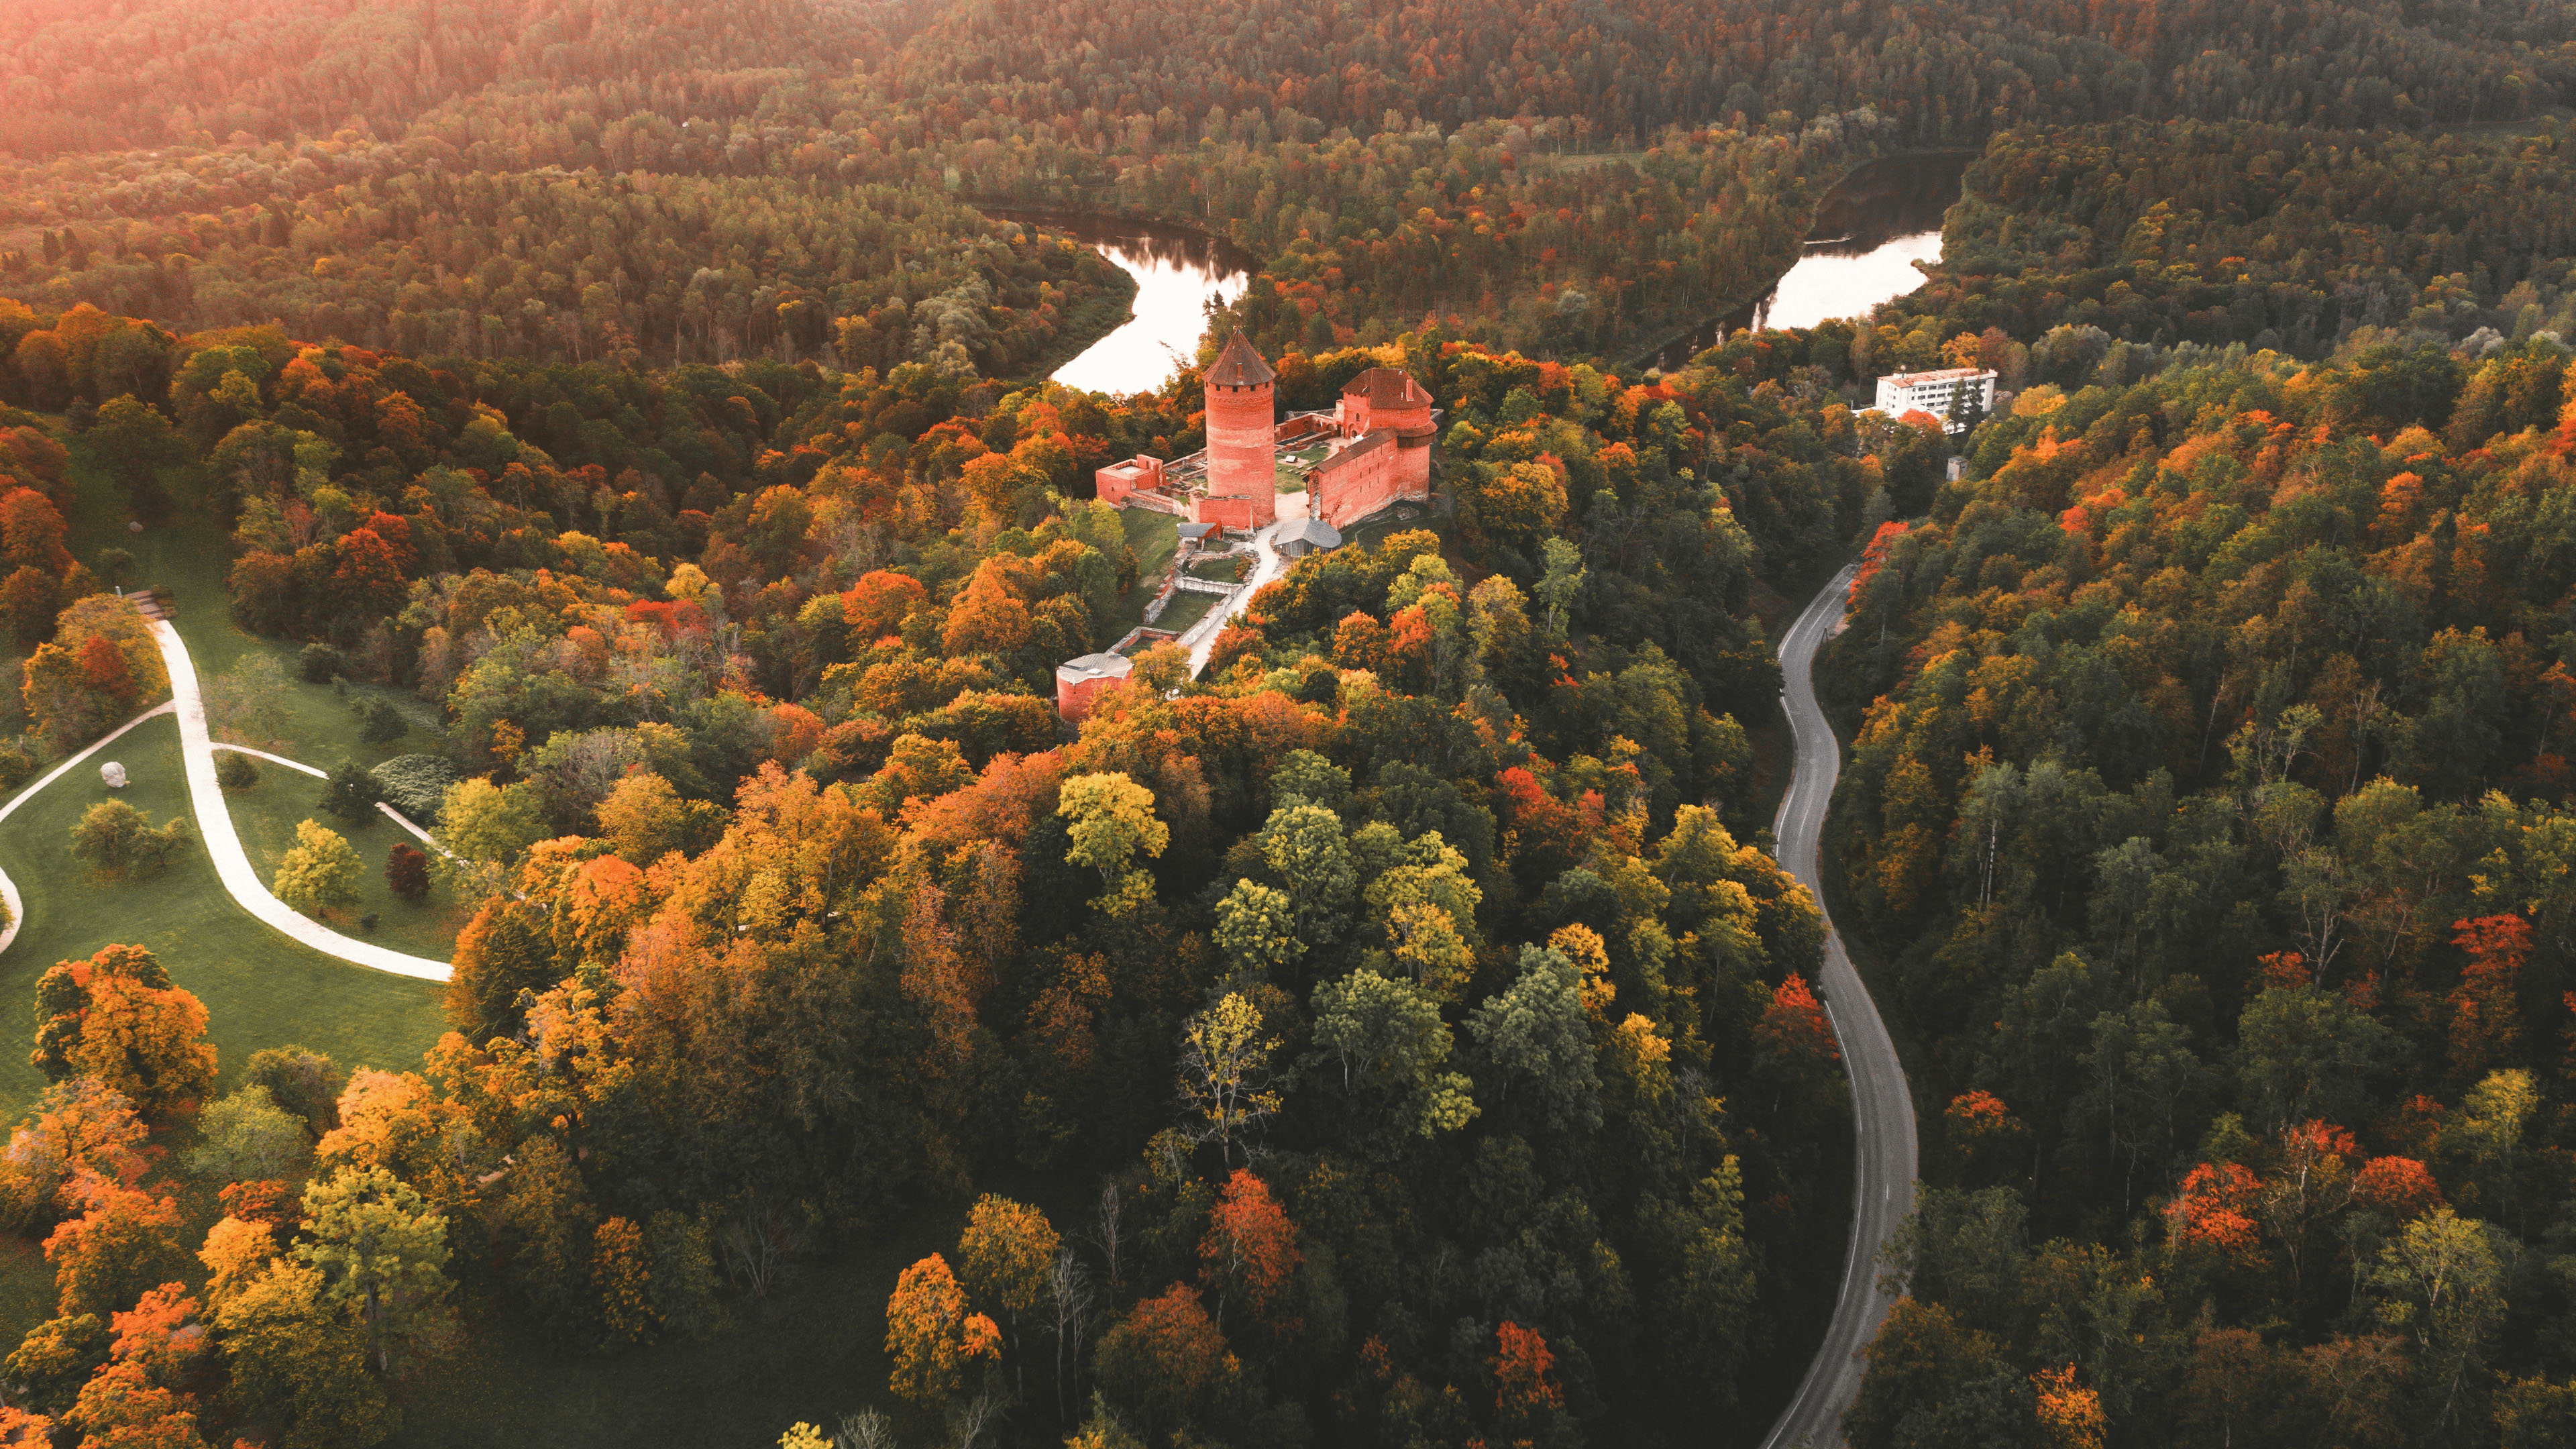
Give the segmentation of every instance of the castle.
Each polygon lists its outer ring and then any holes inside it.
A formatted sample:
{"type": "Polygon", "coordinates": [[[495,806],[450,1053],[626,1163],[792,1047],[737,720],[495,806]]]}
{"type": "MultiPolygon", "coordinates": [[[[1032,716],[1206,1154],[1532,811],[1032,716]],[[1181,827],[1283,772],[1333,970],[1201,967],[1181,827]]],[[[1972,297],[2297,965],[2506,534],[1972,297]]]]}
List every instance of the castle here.
{"type": "Polygon", "coordinates": [[[1096,471],[1097,497],[1116,506],[1145,506],[1231,529],[1250,531],[1270,527],[1277,519],[1281,474],[1307,489],[1309,518],[1342,529],[1401,501],[1428,502],[1431,449],[1438,430],[1429,392],[1407,372],[1373,367],[1348,382],[1335,409],[1276,417],[1273,369],[1239,332],[1204,374],[1206,450],[1168,463],[1143,455],[1096,471]]]}

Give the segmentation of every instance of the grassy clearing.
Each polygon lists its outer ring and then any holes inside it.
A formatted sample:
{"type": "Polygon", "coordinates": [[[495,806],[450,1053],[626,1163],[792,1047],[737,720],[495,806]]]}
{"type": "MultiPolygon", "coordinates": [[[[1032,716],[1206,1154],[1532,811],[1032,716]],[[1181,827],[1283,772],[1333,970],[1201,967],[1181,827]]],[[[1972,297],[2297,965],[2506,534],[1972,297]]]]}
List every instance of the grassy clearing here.
{"type": "Polygon", "coordinates": [[[177,626],[201,679],[209,681],[255,655],[273,659],[289,683],[277,701],[286,720],[281,734],[271,740],[240,740],[326,769],[349,757],[371,765],[400,753],[440,751],[435,709],[412,693],[356,683],[347,684],[345,695],[328,685],[304,684],[297,677],[298,645],[245,632],[231,624],[224,579],[229,563],[221,524],[209,519],[183,515],[134,533],[126,527],[131,516],[114,486],[81,478],[71,541],[75,555],[95,569],[100,552],[114,546],[133,555],[132,586],[165,586],[173,592],[177,626]],[[405,738],[382,745],[363,744],[352,700],[363,697],[390,700],[413,727],[405,738]]]}
{"type": "MultiPolygon", "coordinates": [[[[240,910],[226,893],[200,843],[191,843],[156,879],[100,884],[68,852],[68,831],[89,806],[116,795],[158,821],[189,812],[176,723],[166,716],[139,726],[105,753],[125,763],[132,781],[123,792],[110,792],[91,768],[71,772],[24,805],[0,829],[0,863],[21,890],[29,919],[0,964],[0,1000],[28,1001],[36,978],[57,960],[89,955],[109,943],[142,944],[159,954],[176,984],[196,993],[207,1006],[225,1085],[256,1049],[299,1042],[330,1054],[342,1066],[413,1067],[443,1029],[437,985],[373,971],[331,958],[289,941],[240,910]]],[[[45,1085],[42,1076],[15,1050],[0,1052],[0,1098],[13,1118],[45,1085]]]]}
{"type": "MultiPolygon", "coordinates": [[[[409,692],[362,684],[307,684],[297,677],[299,645],[247,633],[231,624],[224,581],[227,560],[218,523],[188,516],[130,531],[131,515],[117,489],[91,478],[82,478],[72,542],[77,555],[94,566],[105,548],[122,548],[134,557],[133,584],[169,587],[178,611],[175,621],[203,683],[260,656],[272,660],[287,683],[273,699],[282,721],[276,736],[235,740],[327,770],[349,758],[372,766],[398,754],[442,751],[434,707],[409,692]],[[405,737],[380,744],[365,743],[353,702],[364,698],[389,700],[413,727],[405,737]]],[[[451,953],[461,914],[442,904],[436,892],[422,907],[404,903],[384,889],[382,860],[397,833],[381,819],[365,830],[341,830],[369,863],[362,906],[330,924],[357,936],[356,915],[374,911],[381,917],[376,939],[395,949],[445,960],[451,953]]],[[[293,843],[294,825],[305,818],[318,818],[319,781],[261,761],[262,783],[226,800],[247,853],[264,880],[293,843]]]]}
{"type": "Polygon", "coordinates": [[[355,829],[320,810],[321,781],[261,760],[259,782],[247,791],[226,792],[230,813],[247,854],[264,879],[271,878],[282,856],[294,847],[296,825],[312,818],[347,837],[367,868],[360,883],[361,901],[355,908],[334,912],[326,924],[347,934],[411,954],[446,960],[453,954],[455,937],[472,913],[435,884],[428,899],[415,905],[394,895],[385,884],[382,867],[394,844],[404,843],[420,848],[416,839],[379,815],[367,827],[355,829]],[[357,918],[371,913],[380,918],[372,933],[360,927],[357,918]]]}
{"type": "Polygon", "coordinates": [[[1168,572],[1178,545],[1179,518],[1147,508],[1130,507],[1120,510],[1127,546],[1133,550],[1138,561],[1137,584],[1119,601],[1103,628],[1104,642],[1114,641],[1143,622],[1143,612],[1158,590],[1162,579],[1168,572]]]}
{"type": "MultiPolygon", "coordinates": [[[[888,1393],[884,1308],[901,1268],[936,1250],[953,1255],[965,1205],[962,1200],[922,1208],[821,1258],[792,1261],[780,1286],[765,1301],[727,1295],[736,1330],[704,1343],[665,1343],[608,1355],[536,1330],[516,1314],[474,1315],[456,1362],[442,1367],[435,1388],[405,1402],[405,1426],[385,1449],[479,1449],[495,1442],[494,1424],[509,1425],[507,1441],[575,1449],[629,1449],[636,1445],[688,1445],[695,1449],[771,1449],[787,1426],[800,1420],[836,1430],[841,1416],[871,1407],[895,1414],[908,1443],[946,1442],[903,1420],[903,1407],[888,1393]]],[[[1098,1181],[1087,1169],[1034,1174],[999,1166],[978,1172],[978,1187],[1034,1204],[1071,1238],[1088,1220],[1098,1181]]],[[[1008,1442],[1054,1442],[1055,1409],[1047,1341],[1024,1332],[1027,1402],[1012,1414],[1008,1442]]]]}
{"type": "MultiPolygon", "coordinates": [[[[138,727],[103,754],[125,763],[132,781],[123,792],[109,792],[93,767],[71,772],[22,806],[0,829],[0,864],[20,888],[28,919],[0,964],[0,1018],[32,1030],[28,1012],[36,979],[58,960],[89,955],[109,943],[141,944],[158,954],[175,982],[205,1002],[220,1069],[218,1091],[231,1089],[248,1057],[261,1048],[299,1043],[329,1053],[341,1067],[413,1068],[444,1027],[438,986],[344,963],[288,941],[240,910],[223,888],[200,843],[191,844],[158,878],[128,883],[97,883],[68,852],[68,831],[87,808],[115,795],[158,821],[191,814],[174,720],[164,717],[138,727]]],[[[221,531],[201,521],[127,532],[127,512],[117,491],[83,478],[72,527],[75,553],[94,567],[107,547],[124,548],[137,559],[129,583],[169,585],[178,597],[181,630],[202,670],[221,669],[252,647],[291,651],[238,633],[226,620],[221,531]]],[[[51,1270],[34,1244],[0,1237],[0,1344],[13,1344],[55,1306],[51,1270]]],[[[358,722],[327,688],[294,686],[286,751],[336,761],[341,742],[356,745],[358,722]]],[[[0,1107],[15,1121],[46,1085],[19,1049],[0,1050],[0,1107]]]]}

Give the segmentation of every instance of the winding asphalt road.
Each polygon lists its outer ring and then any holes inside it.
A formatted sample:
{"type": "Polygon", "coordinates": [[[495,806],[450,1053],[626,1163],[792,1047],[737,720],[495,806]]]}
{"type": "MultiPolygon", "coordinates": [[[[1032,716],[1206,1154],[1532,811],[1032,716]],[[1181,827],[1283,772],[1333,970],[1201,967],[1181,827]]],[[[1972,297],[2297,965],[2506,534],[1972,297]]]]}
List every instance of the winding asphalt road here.
{"type": "MultiPolygon", "coordinates": [[[[1859,1354],[1873,1338],[1895,1296],[1880,1289],[1877,1256],[1912,1207],[1917,1161],[1915,1118],[1909,1089],[1890,1036],[1828,918],[1819,984],[1850,1080],[1857,1134],[1854,1209],[1842,1283],[1825,1339],[1791,1403],[1763,1442],[1763,1449],[1789,1449],[1802,1444],[1828,1449],[1844,1443],[1839,1421],[1856,1396],[1864,1366],[1859,1354]]],[[[1783,699],[1795,742],[1792,779],[1773,826],[1780,862],[1823,903],[1820,873],[1820,837],[1839,769],[1838,742],[1815,698],[1810,675],[1814,654],[1839,621],[1856,563],[1835,576],[1799,615],[1782,640],[1783,699]]]]}

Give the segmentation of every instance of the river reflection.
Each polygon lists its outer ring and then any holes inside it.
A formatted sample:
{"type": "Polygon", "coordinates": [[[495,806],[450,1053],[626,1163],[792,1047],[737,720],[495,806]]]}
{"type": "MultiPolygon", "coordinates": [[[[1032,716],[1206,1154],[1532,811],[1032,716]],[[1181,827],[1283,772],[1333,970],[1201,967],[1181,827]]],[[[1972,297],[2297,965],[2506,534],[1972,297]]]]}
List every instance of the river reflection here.
{"type": "Polygon", "coordinates": [[[1087,242],[1137,281],[1132,317],[1053,373],[1053,380],[1081,389],[1122,394],[1156,390],[1195,361],[1196,349],[1206,330],[1205,308],[1211,298],[1224,305],[1238,297],[1248,283],[1249,258],[1228,243],[1186,228],[1094,215],[1050,213],[1015,213],[1087,242]]]}
{"type": "Polygon", "coordinates": [[[1976,154],[1953,152],[1887,158],[1856,168],[1820,201],[1815,226],[1800,258],[1759,301],[1701,329],[1657,356],[1659,366],[1676,369],[1726,335],[1747,328],[1810,328],[1829,319],[1865,316],[1878,304],[1917,289],[1924,279],[1914,263],[1940,260],[1942,216],[1958,198],[1964,171],[1976,154]]]}

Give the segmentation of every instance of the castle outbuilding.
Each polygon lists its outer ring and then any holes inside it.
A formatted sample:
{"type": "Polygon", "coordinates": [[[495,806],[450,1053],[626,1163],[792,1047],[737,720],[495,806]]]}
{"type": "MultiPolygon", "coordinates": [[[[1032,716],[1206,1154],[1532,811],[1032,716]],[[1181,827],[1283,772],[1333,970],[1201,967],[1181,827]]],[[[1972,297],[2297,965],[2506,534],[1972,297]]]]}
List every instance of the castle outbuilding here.
{"type": "Polygon", "coordinates": [[[1129,659],[1114,653],[1092,653],[1064,662],[1056,670],[1059,716],[1068,722],[1077,724],[1086,717],[1098,696],[1131,677],[1133,665],[1129,659]]]}

